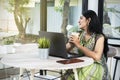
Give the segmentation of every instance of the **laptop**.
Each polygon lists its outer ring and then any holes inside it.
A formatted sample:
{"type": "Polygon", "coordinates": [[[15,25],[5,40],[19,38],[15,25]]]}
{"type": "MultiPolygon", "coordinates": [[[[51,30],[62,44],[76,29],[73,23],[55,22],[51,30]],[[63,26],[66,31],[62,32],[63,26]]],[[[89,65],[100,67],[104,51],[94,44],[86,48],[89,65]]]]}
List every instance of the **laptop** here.
{"type": "Polygon", "coordinates": [[[39,33],[39,37],[45,37],[49,39],[50,41],[49,55],[50,56],[58,57],[68,59],[79,57],[80,57],[79,54],[75,54],[71,53],[69,54],[66,49],[66,40],[63,33],[51,32],[40,31],[39,33]]]}

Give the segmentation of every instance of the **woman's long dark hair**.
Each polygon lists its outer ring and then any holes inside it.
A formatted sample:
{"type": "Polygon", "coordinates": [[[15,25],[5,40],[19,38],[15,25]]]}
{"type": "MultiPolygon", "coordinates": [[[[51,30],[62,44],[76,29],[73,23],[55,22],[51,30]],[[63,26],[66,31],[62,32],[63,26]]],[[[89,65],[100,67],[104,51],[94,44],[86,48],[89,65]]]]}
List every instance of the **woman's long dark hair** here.
{"type": "Polygon", "coordinates": [[[92,10],[88,10],[84,12],[83,11],[83,16],[87,18],[85,19],[87,19],[91,18],[88,28],[88,32],[98,34],[103,34],[104,38],[105,38],[104,45],[104,50],[103,53],[104,51],[104,56],[105,56],[107,60],[107,55],[108,49],[109,51],[107,37],[104,35],[103,30],[102,24],[100,24],[100,22],[96,13],[92,10]]]}

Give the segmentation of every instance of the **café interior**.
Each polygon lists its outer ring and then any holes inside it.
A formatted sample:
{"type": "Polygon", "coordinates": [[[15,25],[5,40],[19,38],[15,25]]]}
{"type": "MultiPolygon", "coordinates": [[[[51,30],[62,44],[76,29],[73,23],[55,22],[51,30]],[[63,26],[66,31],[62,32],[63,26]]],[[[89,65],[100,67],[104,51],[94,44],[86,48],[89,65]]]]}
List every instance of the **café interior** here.
{"type": "MultiPolygon", "coordinates": [[[[26,62],[28,57],[36,57],[38,52],[38,39],[40,38],[41,32],[50,32],[50,34],[48,34],[48,38],[51,33],[62,33],[66,39],[70,34],[72,32],[74,32],[79,30],[78,22],[80,17],[85,10],[92,10],[96,12],[100,21],[101,25],[102,25],[104,34],[107,36],[109,49],[107,56],[108,57],[107,64],[111,79],[112,80],[120,80],[120,73],[119,75],[120,69],[120,18],[120,0],[0,0],[0,80],[60,80],[60,78],[63,72],[65,72],[60,69],[69,69],[68,66],[64,67],[60,65],[55,65],[57,66],[55,67],[48,67],[49,65],[52,60],[47,61],[44,59],[42,59],[40,64],[47,64],[47,65],[47,69],[46,66],[40,67],[38,67],[36,60],[30,61],[28,65],[27,63],[26,65],[25,60],[26,62]],[[21,56],[22,55],[16,55],[17,53],[21,54],[23,53],[22,57],[24,58],[22,63],[19,61],[21,56]],[[34,74],[30,72],[36,67],[32,66],[36,64],[37,68],[34,70],[34,74]],[[11,61],[15,60],[14,59],[17,59],[13,63],[13,65],[11,61]],[[21,67],[20,67],[23,63],[25,65],[21,67]],[[26,53],[30,55],[26,56],[26,53]],[[24,67],[25,66],[28,66],[28,68],[24,67]],[[12,55],[14,55],[13,59],[12,56],[12,55]],[[46,63],[43,62],[46,61],[46,63]],[[55,68],[58,67],[59,66],[59,68],[55,68]]],[[[76,77],[75,80],[79,80],[76,77]]],[[[58,41],[56,44],[59,43],[58,41]]]]}

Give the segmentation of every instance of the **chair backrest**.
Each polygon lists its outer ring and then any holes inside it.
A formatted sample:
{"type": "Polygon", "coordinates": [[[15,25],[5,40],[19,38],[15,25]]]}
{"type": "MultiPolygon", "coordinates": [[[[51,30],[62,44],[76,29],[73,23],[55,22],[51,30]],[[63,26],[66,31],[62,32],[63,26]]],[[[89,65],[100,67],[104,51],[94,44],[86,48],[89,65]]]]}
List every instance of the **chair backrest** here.
{"type": "Polygon", "coordinates": [[[117,49],[115,47],[111,46],[109,46],[109,50],[107,54],[107,57],[114,57],[116,55],[117,51],[117,49]]]}
{"type": "Polygon", "coordinates": [[[116,47],[110,46],[109,47],[109,51],[107,53],[107,57],[114,57],[116,55],[117,51],[116,47]]]}

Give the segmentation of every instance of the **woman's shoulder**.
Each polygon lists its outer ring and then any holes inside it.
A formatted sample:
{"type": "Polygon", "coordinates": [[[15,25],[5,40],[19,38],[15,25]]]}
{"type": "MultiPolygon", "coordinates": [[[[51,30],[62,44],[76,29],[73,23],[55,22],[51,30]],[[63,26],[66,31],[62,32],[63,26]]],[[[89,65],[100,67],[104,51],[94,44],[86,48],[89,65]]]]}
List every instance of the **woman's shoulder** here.
{"type": "Polygon", "coordinates": [[[104,35],[102,34],[96,34],[96,40],[98,40],[100,38],[104,38],[104,35]]]}
{"type": "Polygon", "coordinates": [[[104,35],[102,34],[96,34],[97,37],[104,37],[104,35]]]}

